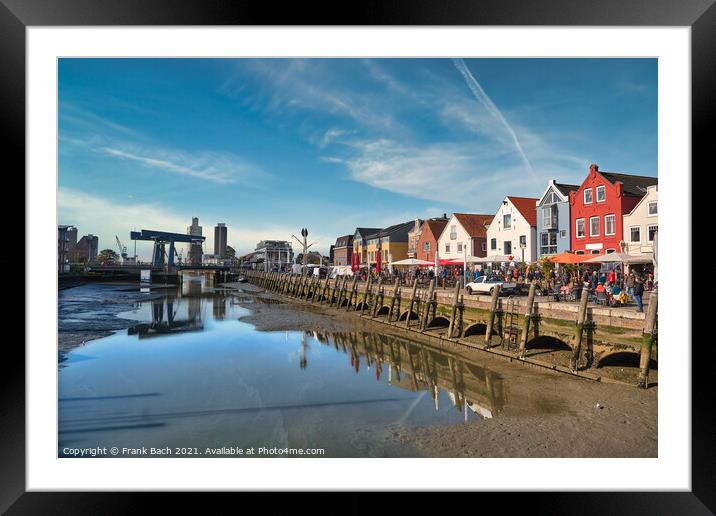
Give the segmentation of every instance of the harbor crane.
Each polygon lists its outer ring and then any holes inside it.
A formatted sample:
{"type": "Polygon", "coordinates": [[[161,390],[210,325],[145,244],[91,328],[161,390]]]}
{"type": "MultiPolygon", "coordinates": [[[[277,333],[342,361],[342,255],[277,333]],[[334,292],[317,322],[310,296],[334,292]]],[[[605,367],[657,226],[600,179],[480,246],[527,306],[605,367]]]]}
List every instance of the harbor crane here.
{"type": "Polygon", "coordinates": [[[123,245],[117,235],[115,235],[117,247],[118,247],[119,253],[121,257],[121,263],[123,263],[127,262],[127,251],[126,246],[123,245]]]}

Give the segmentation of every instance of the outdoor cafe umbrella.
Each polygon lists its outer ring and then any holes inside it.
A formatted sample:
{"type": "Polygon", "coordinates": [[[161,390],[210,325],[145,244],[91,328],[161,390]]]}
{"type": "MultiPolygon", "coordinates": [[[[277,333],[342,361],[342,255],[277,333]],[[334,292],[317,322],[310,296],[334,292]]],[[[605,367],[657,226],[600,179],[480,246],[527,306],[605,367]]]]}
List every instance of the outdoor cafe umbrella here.
{"type": "Polygon", "coordinates": [[[492,256],[480,257],[470,257],[466,259],[470,263],[499,263],[508,262],[512,261],[511,257],[506,255],[490,255],[492,256]]]}
{"type": "Polygon", "coordinates": [[[589,259],[591,257],[588,255],[577,255],[572,253],[564,252],[554,256],[550,259],[553,263],[566,264],[578,264],[583,262],[589,259]]]}
{"type": "Polygon", "coordinates": [[[624,253],[619,253],[615,252],[611,253],[602,255],[596,255],[585,260],[583,260],[587,263],[630,263],[630,260],[634,258],[634,257],[624,253]]]}
{"type": "Polygon", "coordinates": [[[411,258],[397,261],[392,263],[392,265],[418,266],[427,266],[434,265],[433,262],[417,259],[411,258]]]}

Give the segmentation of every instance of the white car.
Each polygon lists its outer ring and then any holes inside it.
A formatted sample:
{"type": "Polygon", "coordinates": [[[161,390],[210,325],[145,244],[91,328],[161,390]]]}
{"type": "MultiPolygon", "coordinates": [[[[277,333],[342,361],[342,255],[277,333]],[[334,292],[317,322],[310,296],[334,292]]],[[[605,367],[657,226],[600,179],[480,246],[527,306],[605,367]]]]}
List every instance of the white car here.
{"type": "Polygon", "coordinates": [[[517,286],[515,283],[511,283],[496,279],[494,280],[488,279],[487,276],[479,276],[476,280],[469,283],[465,287],[469,296],[473,293],[487,293],[491,294],[495,286],[499,286],[501,292],[510,293],[516,292],[517,286]]]}

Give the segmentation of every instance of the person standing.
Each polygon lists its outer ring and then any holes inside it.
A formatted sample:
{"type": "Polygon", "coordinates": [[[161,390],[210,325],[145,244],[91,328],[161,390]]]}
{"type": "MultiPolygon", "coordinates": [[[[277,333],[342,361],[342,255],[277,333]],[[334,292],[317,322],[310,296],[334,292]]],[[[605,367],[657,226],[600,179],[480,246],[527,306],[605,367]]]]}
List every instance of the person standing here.
{"type": "Polygon", "coordinates": [[[607,282],[609,285],[614,286],[616,285],[616,274],[614,269],[612,269],[609,273],[608,277],[607,282]]]}
{"type": "Polygon", "coordinates": [[[634,298],[637,304],[637,312],[643,312],[643,305],[642,298],[644,291],[644,285],[641,277],[637,277],[636,282],[634,288],[634,298]]]}
{"type": "Polygon", "coordinates": [[[634,297],[635,277],[634,272],[630,271],[626,279],[626,285],[627,295],[630,301],[634,301],[634,297]]]}

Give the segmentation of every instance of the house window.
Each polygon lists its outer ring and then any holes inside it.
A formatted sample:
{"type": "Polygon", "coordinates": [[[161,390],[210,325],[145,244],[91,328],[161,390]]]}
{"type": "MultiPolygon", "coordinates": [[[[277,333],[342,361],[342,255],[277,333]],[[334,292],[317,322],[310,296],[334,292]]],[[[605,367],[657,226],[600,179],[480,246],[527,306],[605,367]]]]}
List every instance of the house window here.
{"type": "Polygon", "coordinates": [[[584,251],[582,250],[578,250],[573,254],[578,255],[584,255],[584,251]]]}
{"type": "Polygon", "coordinates": [[[526,235],[521,235],[519,238],[519,242],[521,247],[527,246],[526,245],[526,235]]]}
{"type": "Polygon", "coordinates": [[[557,218],[555,214],[556,210],[554,209],[554,205],[546,207],[542,207],[543,219],[543,227],[546,229],[557,229],[557,218]]]}
{"type": "Polygon", "coordinates": [[[591,254],[593,255],[597,255],[601,253],[600,252],[599,250],[591,250],[591,254]]]}
{"type": "Polygon", "coordinates": [[[648,214],[649,216],[653,216],[657,215],[658,212],[657,201],[652,201],[654,202],[649,202],[648,207],[648,214]]]}
{"type": "Polygon", "coordinates": [[[591,188],[584,190],[584,204],[592,204],[593,200],[593,192],[591,188]]]}
{"type": "Polygon", "coordinates": [[[423,249],[425,252],[429,252],[431,248],[431,243],[429,242],[424,242],[423,249]]]}
{"type": "Polygon", "coordinates": [[[497,248],[496,238],[492,238],[491,241],[491,250],[496,250],[497,248]]]}
{"type": "Polygon", "coordinates": [[[606,198],[605,186],[598,186],[596,189],[597,202],[603,202],[607,199],[606,198]]]}
{"type": "Polygon", "coordinates": [[[505,214],[503,217],[503,228],[506,229],[511,229],[511,214],[505,214]]]}
{"type": "Polygon", "coordinates": [[[605,216],[605,235],[614,235],[616,231],[615,226],[615,215],[611,214],[613,215],[609,215],[605,216]]]}
{"type": "Polygon", "coordinates": [[[630,230],[630,242],[635,243],[639,243],[640,241],[640,227],[636,226],[638,227],[631,227],[630,230]]]}
{"type": "Polygon", "coordinates": [[[446,244],[445,247],[445,251],[446,253],[450,253],[450,244],[446,244]]]}
{"type": "Polygon", "coordinates": [[[487,246],[486,242],[482,242],[482,251],[485,252],[487,251],[487,246]]]}
{"type": "Polygon", "coordinates": [[[655,233],[658,231],[658,225],[652,225],[648,226],[648,240],[649,242],[653,242],[655,233]]]}
{"type": "Polygon", "coordinates": [[[459,252],[459,253],[463,251],[463,245],[462,243],[458,243],[457,246],[457,252],[459,252]]]}
{"type": "Polygon", "coordinates": [[[615,252],[615,249],[611,248],[606,250],[606,254],[610,254],[615,252]]]}
{"type": "Polygon", "coordinates": [[[597,236],[601,235],[600,234],[600,218],[598,217],[591,217],[590,220],[590,237],[597,236]]]}
{"type": "Polygon", "coordinates": [[[451,240],[455,240],[457,237],[456,229],[456,225],[451,225],[450,232],[450,238],[451,240]]]}
{"type": "Polygon", "coordinates": [[[566,236],[566,230],[560,230],[560,238],[566,238],[567,234],[566,236]]]}
{"type": "Polygon", "coordinates": [[[504,241],[503,244],[504,254],[509,255],[512,253],[511,245],[511,241],[504,241]]]}
{"type": "Polygon", "coordinates": [[[585,236],[585,219],[581,218],[576,220],[576,237],[579,238],[584,238],[585,236]]]}
{"type": "Polygon", "coordinates": [[[544,232],[540,234],[540,255],[551,255],[557,253],[557,232],[544,232]]]}

